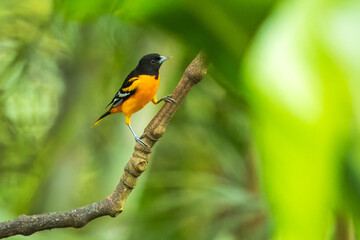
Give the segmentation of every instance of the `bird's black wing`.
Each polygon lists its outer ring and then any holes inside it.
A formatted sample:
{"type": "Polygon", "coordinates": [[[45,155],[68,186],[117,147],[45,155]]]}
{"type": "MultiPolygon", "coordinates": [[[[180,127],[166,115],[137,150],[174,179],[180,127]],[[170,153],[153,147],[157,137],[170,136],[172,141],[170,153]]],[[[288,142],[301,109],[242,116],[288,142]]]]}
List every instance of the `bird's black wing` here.
{"type": "Polygon", "coordinates": [[[135,70],[131,72],[124,81],[121,87],[115,95],[111,102],[106,106],[106,108],[110,105],[112,105],[111,108],[119,105],[129,98],[131,96],[136,92],[137,86],[138,75],[136,71],[135,70]]]}

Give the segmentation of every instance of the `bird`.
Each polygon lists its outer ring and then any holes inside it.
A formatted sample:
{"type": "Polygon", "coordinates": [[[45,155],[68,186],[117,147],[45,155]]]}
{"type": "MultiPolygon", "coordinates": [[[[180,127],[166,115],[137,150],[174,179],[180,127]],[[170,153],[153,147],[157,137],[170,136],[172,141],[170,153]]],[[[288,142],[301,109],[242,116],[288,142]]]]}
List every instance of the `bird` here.
{"type": "Polygon", "coordinates": [[[131,118],[133,114],[140,110],[151,101],[155,104],[159,104],[162,101],[173,103],[176,102],[170,95],[163,97],[159,100],[157,100],[156,95],[160,81],[160,77],[159,70],[164,61],[168,60],[171,57],[162,56],[156,53],[152,53],[146,55],[141,58],[138,64],[125,79],[121,87],[110,102],[106,107],[111,106],[92,126],[93,127],[96,125],[108,115],[116,113],[123,113],[125,116],[125,123],[129,128],[134,137],[136,142],[140,143],[143,146],[149,147],[149,145],[140,139],[135,133],[131,126],[131,118]]]}

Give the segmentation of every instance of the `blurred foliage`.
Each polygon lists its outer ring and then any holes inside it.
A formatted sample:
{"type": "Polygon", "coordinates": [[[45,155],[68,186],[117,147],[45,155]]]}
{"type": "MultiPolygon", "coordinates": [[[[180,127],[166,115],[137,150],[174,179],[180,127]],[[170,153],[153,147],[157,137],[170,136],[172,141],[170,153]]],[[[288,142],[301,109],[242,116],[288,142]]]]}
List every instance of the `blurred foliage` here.
{"type": "MultiPolygon", "coordinates": [[[[31,214],[69,209],[100,200],[112,192],[132,151],[134,143],[121,115],[110,116],[96,128],[89,128],[119,88],[127,74],[144,54],[152,52],[173,56],[161,69],[162,82],[157,96],[161,97],[171,92],[188,64],[201,48],[206,52],[212,62],[206,79],[193,89],[174,117],[164,136],[154,149],[148,171],[142,176],[136,189],[129,198],[124,212],[117,219],[101,218],[80,229],[66,229],[42,232],[32,235],[28,239],[305,239],[356,239],[360,226],[360,143],[359,139],[360,113],[359,83],[360,75],[360,3],[354,0],[338,1],[266,1],[203,0],[195,1],[136,0],[1,0],[0,5],[0,160],[0,222],[24,213],[31,214]]],[[[133,126],[139,134],[161,106],[149,105],[133,117],[133,126]]],[[[12,239],[25,239],[17,236],[12,239]]]]}

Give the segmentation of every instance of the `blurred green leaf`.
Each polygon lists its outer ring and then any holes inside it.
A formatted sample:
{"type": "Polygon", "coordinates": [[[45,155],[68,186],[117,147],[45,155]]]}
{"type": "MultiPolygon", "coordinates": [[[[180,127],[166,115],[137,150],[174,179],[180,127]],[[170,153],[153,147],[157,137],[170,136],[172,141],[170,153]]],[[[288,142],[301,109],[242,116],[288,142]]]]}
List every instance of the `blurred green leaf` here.
{"type": "Polygon", "coordinates": [[[85,0],[54,0],[54,6],[57,11],[61,12],[65,19],[70,20],[85,21],[89,21],[94,20],[106,14],[110,14],[113,9],[116,8],[117,4],[122,1],[114,0],[93,0],[89,1],[85,0]]]}
{"type": "MultiPolygon", "coordinates": [[[[262,168],[266,190],[271,205],[276,226],[275,239],[324,239],[331,225],[331,215],[335,209],[339,192],[339,177],[344,150],[349,139],[353,119],[351,112],[352,106],[350,84],[351,79],[345,74],[346,70],[332,50],[342,46],[340,42],[330,47],[328,43],[328,32],[322,31],[325,23],[334,23],[335,19],[348,11],[333,13],[339,5],[330,1],[321,3],[307,2],[283,3],[273,17],[266,22],[249,53],[246,69],[248,79],[247,84],[249,91],[248,95],[251,105],[255,133],[259,152],[262,159],[262,168]],[[306,17],[313,12],[312,19],[306,17]]],[[[337,25],[331,24],[326,27],[335,31],[337,25]]]]}

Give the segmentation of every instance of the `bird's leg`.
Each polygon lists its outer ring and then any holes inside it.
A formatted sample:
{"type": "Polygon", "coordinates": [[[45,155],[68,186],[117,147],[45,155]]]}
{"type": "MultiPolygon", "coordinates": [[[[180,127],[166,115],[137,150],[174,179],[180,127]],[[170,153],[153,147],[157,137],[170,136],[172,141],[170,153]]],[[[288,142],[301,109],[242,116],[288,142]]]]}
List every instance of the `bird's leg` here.
{"type": "Polygon", "coordinates": [[[140,143],[142,146],[146,146],[149,147],[149,145],[143,141],[138,137],[137,136],[133,130],[130,124],[128,126],[132,133],[134,137],[136,142],[140,143]]]}
{"type": "Polygon", "coordinates": [[[125,122],[127,126],[128,126],[132,133],[134,137],[136,142],[140,143],[142,146],[146,146],[149,147],[149,145],[143,141],[138,137],[137,136],[132,128],[130,123],[131,121],[131,115],[126,115],[125,122]]]}
{"type": "Polygon", "coordinates": [[[170,97],[173,95],[171,94],[169,95],[168,95],[164,97],[163,97],[159,100],[156,99],[156,96],[154,96],[154,98],[152,100],[153,103],[156,104],[157,104],[164,100],[165,102],[174,103],[176,102],[176,100],[170,97]]]}
{"type": "Polygon", "coordinates": [[[164,100],[166,102],[172,103],[176,103],[176,100],[171,97],[173,95],[171,94],[170,94],[166,96],[161,98],[160,101],[164,100]]]}

